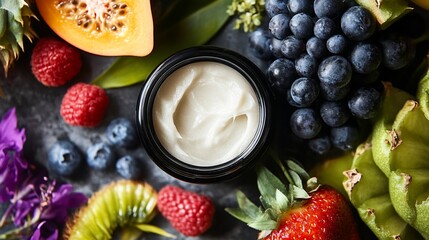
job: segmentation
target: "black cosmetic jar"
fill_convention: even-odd
[[[254,63],[242,55],[231,50],[213,46],[200,46],[183,50],[174,54],[162,62],[149,76],[142,87],[137,101],[136,112],[136,118],[138,134],[141,141],[149,156],[155,164],[167,173],[176,178],[185,181],[195,183],[215,183],[230,180],[242,174],[246,171],[254,167],[268,147],[272,130],[273,95],[263,73]],[[154,125],[154,102],[158,92],[164,81],[174,72],[180,68],[189,64],[199,62],[213,62],[223,64],[234,69],[246,79],[255,93],[259,108],[258,125],[254,136],[247,147],[239,154],[234,158],[222,164],[211,166],[204,166],[192,165],[180,160],[172,155],[163,145],[157,135]]]

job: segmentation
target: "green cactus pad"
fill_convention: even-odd
[[[376,164],[386,176],[390,176],[391,168],[388,156],[391,149],[391,145],[386,141],[389,137],[387,130],[390,130],[397,114],[403,106],[407,100],[414,99],[411,95],[406,92],[399,89],[395,88],[389,83],[384,83],[384,92],[382,108],[379,115],[378,115],[374,124],[372,136],[372,144],[373,148],[378,150],[373,152],[375,165]]]
[[[403,108],[398,114],[394,123],[391,131],[394,131],[397,139],[397,144],[390,153],[389,157],[392,169],[389,179],[389,190],[393,205],[400,216],[423,235],[425,239],[429,239],[429,141],[429,122],[426,118],[421,106],[416,101],[407,101]]]
[[[356,208],[361,218],[377,237],[382,240],[386,239],[416,240],[424,238],[400,217],[395,210],[390,199],[388,184],[388,178],[374,163],[372,147],[370,141],[360,145],[357,149],[352,165],[351,170],[344,172],[348,179],[344,182],[344,186],[348,193],[352,203]]]

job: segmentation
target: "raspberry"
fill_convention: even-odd
[[[215,209],[211,200],[206,196],[184,190],[176,186],[168,185],[160,190],[158,196],[158,204],[157,206],[162,215],[171,223],[173,227],[186,236],[199,236],[211,227]]]
[[[68,89],[68,90],[64,96],[62,102],[60,112],[65,122],[69,124],[74,126],[93,127],[99,124],[103,118],[107,110],[109,99],[107,94],[105,90],[95,85],[84,83],[77,83]]]
[[[32,53],[31,62],[32,71],[37,80],[46,86],[53,87],[57,87],[65,84],[78,74],[81,68],[82,64],[80,53],[78,50],[67,43],[53,38],[42,38],[36,45]]]

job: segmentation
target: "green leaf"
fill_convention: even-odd
[[[278,178],[271,172],[267,169],[267,168],[263,167],[259,169],[258,174],[257,181],[257,185],[263,201],[261,201],[264,205],[268,205],[264,207],[266,208],[271,207],[275,208],[277,207],[275,194],[276,195],[276,190],[282,191],[280,192],[286,193],[286,188],[279,178]]]
[[[21,15],[21,10],[27,3],[23,0],[0,0],[0,9],[3,9],[7,11],[13,16],[14,20],[22,24],[24,24],[23,23]]]
[[[388,27],[393,23],[412,10],[412,8],[408,6],[408,2],[404,0],[356,0],[356,2],[371,12],[375,17],[380,25],[382,29],[386,29]]]
[[[289,159],[286,163],[288,168],[294,171],[301,176],[302,180],[302,181],[306,182],[310,177],[308,173],[306,172],[304,168],[294,161],[290,160]]]
[[[177,22],[169,28],[165,28],[162,32],[155,33],[155,46],[153,52],[149,55],[145,57],[120,57],[103,73],[91,82],[103,88],[111,88],[128,86],[145,80],[152,71],[166,58],[178,51],[186,48],[204,44],[214,36],[225,23],[229,17],[225,12],[231,0],[210,0],[211,3],[197,9],[182,20]],[[180,3],[177,7],[185,8]],[[187,2],[198,2],[197,0]],[[192,6],[192,4],[187,5],[185,6]]]
[[[264,230],[271,230],[276,228],[277,226],[277,221],[271,219],[269,211],[265,211],[264,213],[260,215],[257,219],[254,220],[254,222],[249,223],[248,226],[261,231]]]
[[[295,171],[289,170],[288,172],[291,177],[293,181],[294,185],[300,188],[303,188],[303,184],[301,179],[299,175]]]
[[[280,191],[278,190],[276,190],[276,201],[278,205],[278,209],[282,212],[286,211],[290,206],[290,202],[286,195]]]
[[[295,186],[293,186],[292,191],[293,191],[294,199],[309,199],[310,197],[308,193],[303,189],[299,187]]]
[[[258,206],[257,206],[247,198],[243,192],[239,191],[237,191],[237,201],[240,209],[242,209],[249,217],[253,219],[262,214],[262,212],[259,208]]]

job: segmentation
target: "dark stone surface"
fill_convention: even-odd
[[[81,72],[70,84],[57,88],[48,88],[39,83],[31,73],[30,62],[31,45],[26,48],[26,54],[22,56],[10,71],[7,80],[1,74],[0,87],[6,92],[6,98],[0,98],[0,117],[11,107],[16,107],[20,128],[25,128],[27,138],[25,148],[25,155],[28,160],[47,166],[47,153],[50,147],[59,139],[67,138],[74,142],[80,149],[84,153],[89,146],[98,141],[106,141],[105,130],[109,122],[116,117],[124,117],[134,120],[135,107],[141,84],[115,89],[108,89],[110,103],[108,113],[101,125],[95,128],[85,128],[69,126],[61,118],[59,111],[62,98],[68,87],[77,82],[89,82],[110,65],[114,58],[96,56],[82,52],[84,64]],[[147,156],[143,147],[130,150],[117,149],[118,157],[126,153],[136,156],[143,163],[143,171],[141,180],[148,182],[158,190],[167,184],[179,185],[187,189],[199,192],[207,195],[213,199],[216,206],[216,213],[213,226],[207,233],[200,237],[191,239],[256,239],[257,232],[227,214],[223,208],[236,206],[235,194],[238,189],[242,190],[255,200],[257,199],[255,176],[253,172],[229,182],[217,184],[203,185],[186,183],[171,177],[158,168]],[[76,190],[84,193],[89,196],[103,185],[121,178],[113,169],[108,171],[93,171],[84,165],[78,175],[72,178],[62,180],[73,184]],[[240,52],[262,67],[265,63],[252,56],[247,47],[247,35],[240,31],[232,31],[232,22],[229,22],[209,44],[221,46]],[[175,231],[159,214],[153,223],[177,235],[179,239],[187,239]],[[152,234],[148,234],[141,239],[164,239]]]

